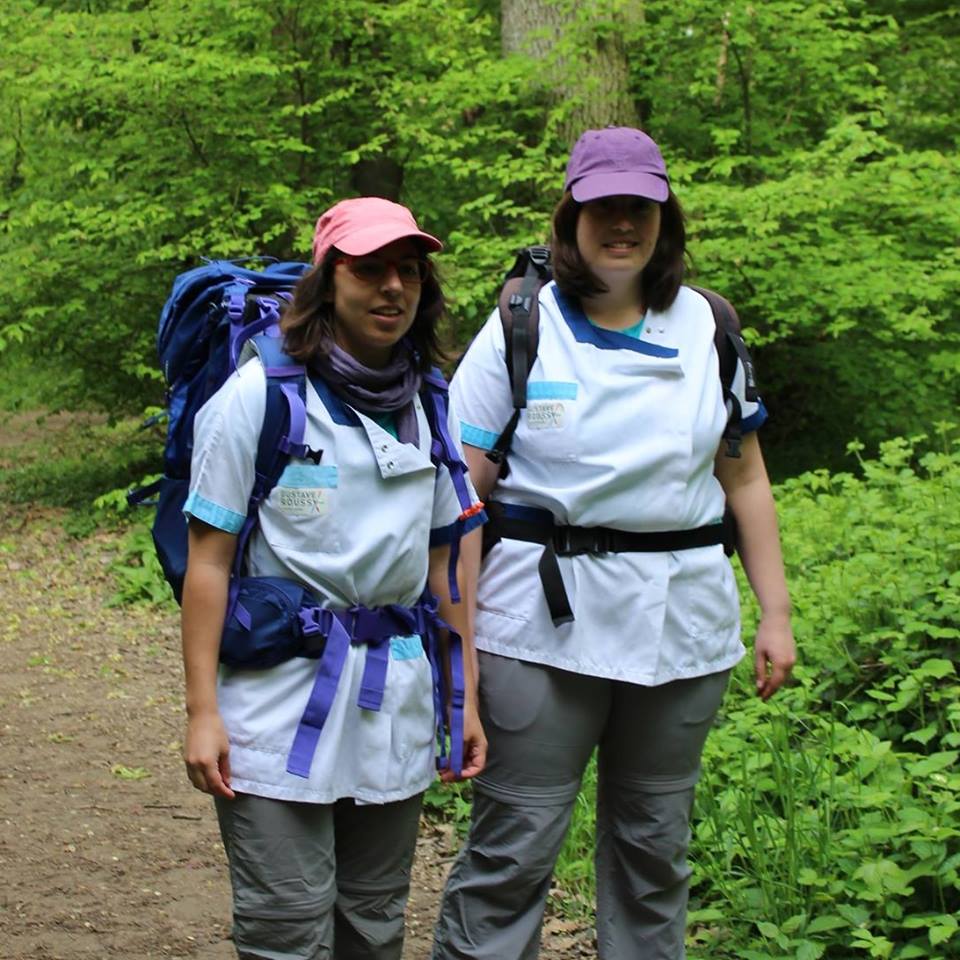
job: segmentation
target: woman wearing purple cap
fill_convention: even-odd
[[[480,668],[480,711],[489,746],[486,769],[475,781],[472,829],[447,882],[435,938],[434,960],[529,960],[537,956],[544,906],[584,768],[596,747],[599,758],[596,851],[598,952],[606,960],[676,960],[685,956],[689,823],[702,749],[733,668],[742,656],[737,585],[724,548],[736,520],[736,545],[763,614],[754,644],[757,693],[766,700],[784,683],[796,659],[774,505],[756,434],[765,410],[745,384],[752,374],[747,354],[738,355],[728,397],[721,382],[714,316],[706,296],[684,284],[685,224],[657,144],[638,129],[587,130],[571,151],[564,194],[553,214],[553,280],[539,291],[539,344],[504,470],[488,457],[514,413],[503,326],[496,311],[468,350],[452,383],[470,473],[488,510],[474,621]],[[740,409],[740,458],[727,456],[728,401]],[[468,561],[480,564],[479,534],[463,546]]]
[[[283,342],[256,340],[237,370],[197,415],[189,498],[189,551],[182,620],[188,718],[185,759],[193,786],[214,796],[234,892],[234,942],[239,957],[279,960],[400,960],[404,916],[422,794],[435,777],[436,724],[451,721],[451,755],[443,779],[472,777],[484,766],[485,742],[476,714],[472,650],[465,611],[453,604],[450,557],[455,536],[484,518],[457,461],[458,425],[441,417],[443,388],[429,371],[438,353],[436,329],[445,302],[428,255],[442,244],[419,229],[408,209],[379,198],[343,200],[320,217],[313,244],[314,266],[302,277],[281,322]],[[218,665],[234,557],[251,498],[270,378],[276,379],[284,355],[306,366],[305,429],[277,483],[262,502],[244,554],[247,579],[278,578],[308,596],[290,623],[297,652],[257,670]],[[447,623],[463,637],[463,668],[446,628]],[[435,465],[432,449],[439,441],[454,454]],[[288,444],[294,434],[294,409],[291,405]]]

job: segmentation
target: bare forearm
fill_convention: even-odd
[[[789,618],[790,602],[785,576],[775,507],[769,483],[765,475],[736,488],[728,496],[728,504],[736,517],[738,533],[738,552],[746,574],[760,607],[763,616]]]
[[[190,565],[185,579],[181,617],[182,649],[184,666],[186,710],[189,715],[217,711],[216,682],[220,639],[227,599],[228,580],[218,568],[202,564]]]
[[[744,438],[741,460],[732,460],[719,454],[716,463],[716,471],[738,525],[738,550],[746,573],[761,609],[761,616],[754,643],[754,659],[758,695],[766,701],[786,682],[796,661],[796,651],[790,621],[790,604],[781,552],[778,526],[772,493],[757,438],[752,434]]]
[[[188,563],[184,586],[181,619],[182,645],[185,676],[185,696],[188,715],[215,713],[217,709],[216,684],[219,649],[228,594],[231,566],[236,545],[234,536],[196,521],[190,521]]]

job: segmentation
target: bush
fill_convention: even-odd
[[[960,779],[955,767],[960,746],[960,689],[955,666],[960,635],[960,452],[944,427],[938,452],[923,437],[885,443],[878,460],[860,462],[860,476],[816,471],[786,482],[776,491],[800,657],[795,683],[767,706],[754,697],[749,658],[738,668],[716,729],[708,740],[694,814],[693,867],[689,938],[692,957],[807,960],[859,956],[898,959],[960,956],[957,916],[960,906]],[[577,899],[592,895],[593,777],[587,777],[558,873],[573,884]],[[745,638],[752,635],[756,610],[749,590],[742,580]]]

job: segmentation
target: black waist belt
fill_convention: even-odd
[[[643,532],[627,531],[604,527],[582,527],[556,524],[549,511],[488,501],[485,508],[490,521],[483,526],[483,555],[503,538],[543,544],[544,550],[537,567],[552,620],[556,626],[573,621],[574,617],[560,573],[557,557],[618,552],[655,552],[683,550],[722,544],[728,556],[733,553],[735,541],[735,522],[731,511],[725,511],[723,522],[686,530]]]

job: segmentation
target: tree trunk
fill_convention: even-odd
[[[629,89],[629,69],[624,40],[627,29],[643,21],[643,0],[588,0],[576,6],[569,0],[501,0],[501,39],[503,56],[526,55],[545,63],[541,81],[555,103],[566,102],[570,105],[564,122],[564,132],[572,143],[584,129],[613,125],[639,126],[639,114]],[[561,37],[565,50],[558,50]]]
[[[402,188],[404,172],[403,167],[389,156],[383,154],[376,157],[359,160],[351,169],[351,184],[360,196],[375,196],[399,202]]]

